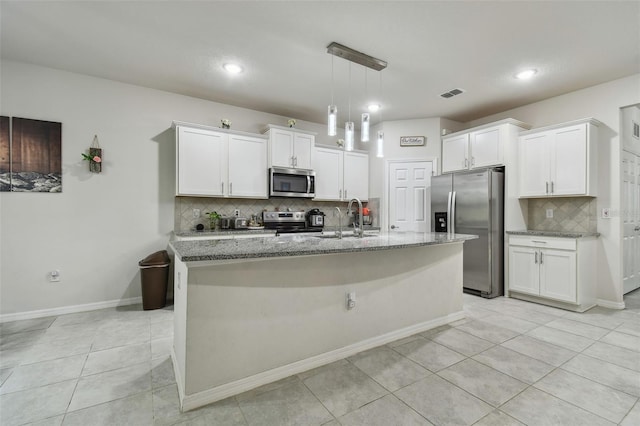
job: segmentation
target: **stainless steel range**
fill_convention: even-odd
[[[289,233],[312,232],[322,232],[322,227],[308,227],[305,212],[291,212],[269,211],[265,211],[263,214],[263,222],[266,229],[275,229],[279,233]]]

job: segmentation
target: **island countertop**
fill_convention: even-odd
[[[289,234],[276,237],[220,240],[206,239],[191,241],[174,241],[170,243],[171,248],[182,262],[189,262],[277,257],[305,256],[312,255],[383,250],[463,242],[472,239],[478,236],[465,234],[397,232],[399,233],[365,234],[364,238],[346,237],[342,239],[328,237]]]

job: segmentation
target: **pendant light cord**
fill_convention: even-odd
[[[334,105],[334,56],[332,54],[331,58],[332,60],[331,67],[331,105]]]
[[[348,121],[351,122],[350,114],[351,110],[351,62],[349,62],[349,79],[348,90],[349,94],[348,101],[348,110],[349,108],[348,115]]]

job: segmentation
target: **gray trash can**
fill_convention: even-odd
[[[139,262],[141,270],[141,282],[143,305],[143,310],[150,310],[162,308],[166,305],[166,300],[170,259],[166,250],[162,250],[151,254]]]

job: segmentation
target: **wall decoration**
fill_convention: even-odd
[[[95,173],[100,173],[102,170],[102,150],[100,147],[97,135],[95,134],[90,148],[89,149],[89,154],[81,153],[83,159],[89,161],[89,171]]]
[[[426,143],[426,137],[424,136],[401,136],[400,139],[400,146],[424,146]]]
[[[11,149],[10,138],[10,128],[9,124],[10,118],[6,116],[0,116],[0,192],[7,192],[11,190],[11,172],[10,153]]]
[[[11,192],[50,192],[57,193],[62,192],[61,123],[23,118],[13,117],[9,121],[6,117],[2,119],[0,150],[0,174],[2,182],[2,191],[6,188],[6,174],[8,169],[9,175],[8,184]],[[7,142],[7,133],[9,137],[8,147],[9,159],[6,162]]]

